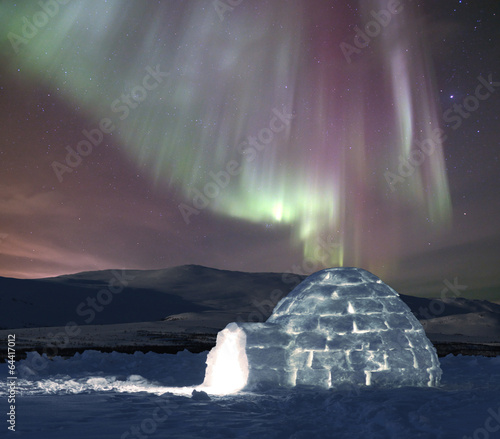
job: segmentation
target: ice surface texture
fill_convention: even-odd
[[[299,385],[333,388],[345,385],[397,386],[434,386],[439,384],[441,371],[435,349],[427,337],[421,325],[395,291],[370,272],[357,268],[330,268],[315,273],[307,278],[278,303],[273,313],[266,323],[231,323],[220,333],[222,341],[232,334],[234,343],[238,346],[238,364],[244,363],[248,370],[247,387],[266,382],[291,387]],[[213,360],[209,367],[217,369],[217,365]],[[219,341],[213,351],[221,348]]]

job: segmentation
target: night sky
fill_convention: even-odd
[[[500,94],[500,5],[498,1],[297,0],[53,1],[0,3],[0,276],[34,278],[109,268],[157,269],[189,263],[240,271],[289,271],[307,274],[329,266],[358,266],[370,270],[403,293],[438,297],[448,281],[460,285],[457,295],[500,301],[500,175],[498,166]]]

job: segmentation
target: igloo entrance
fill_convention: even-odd
[[[212,394],[225,394],[234,393],[240,390],[246,386],[248,381],[248,359],[246,353],[246,335],[243,329],[235,323],[229,323],[226,328],[218,333],[216,347],[211,350],[207,358],[207,366],[205,378],[202,386],[207,388]]]

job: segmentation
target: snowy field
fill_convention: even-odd
[[[208,396],[203,393],[193,394],[193,388],[203,382],[207,353],[194,354],[184,351],[175,355],[150,353],[121,354],[87,351],[68,359],[57,357],[46,362],[36,353],[30,353],[27,359],[17,362],[18,385],[16,433],[8,431],[4,420],[1,437],[68,439],[91,438],[291,438],[396,438],[500,438],[500,358],[449,356],[440,359],[443,372],[442,385],[438,388],[361,389],[351,388],[336,390],[262,388],[255,392],[224,396]],[[2,408],[6,408],[6,388],[4,380],[1,392]],[[0,365],[0,373],[5,377],[8,371],[6,363]],[[34,370],[41,360],[44,367],[39,371]]]

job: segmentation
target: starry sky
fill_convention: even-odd
[[[0,3],[0,276],[34,278],[109,268],[153,269],[189,264],[244,271],[291,271],[305,275],[329,266],[360,266],[373,272],[402,293],[438,297],[451,281],[460,296],[500,301],[500,217],[499,188],[500,4],[495,0],[473,1],[364,0],[339,2],[327,0],[192,0],[184,1],[48,0]]]

